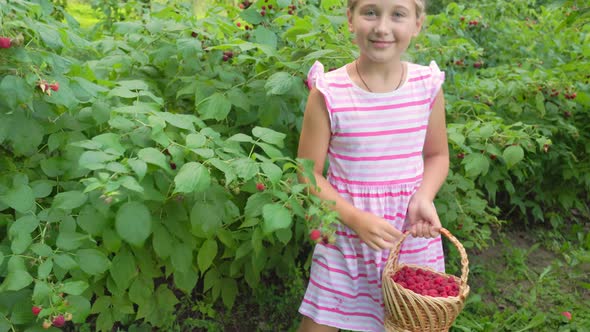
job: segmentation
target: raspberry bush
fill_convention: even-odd
[[[327,205],[308,195],[307,186],[299,183],[297,173],[310,176],[311,164],[294,158],[307,91],[305,80],[308,68],[318,59],[331,69],[357,56],[350,42],[340,1],[264,0],[212,6],[201,20],[194,17],[189,3],[126,2],[102,1],[93,3],[103,20],[87,31],[57,1],[0,1],[0,233],[0,330],[23,330],[45,326],[90,326],[99,332],[138,323],[165,329],[173,325],[183,296],[196,298],[201,308],[232,308],[238,297],[259,286],[261,278],[271,275],[279,278],[306,266],[309,250],[315,241],[331,242],[336,218]],[[529,9],[536,2],[487,1],[465,4],[440,2],[441,14],[431,15],[424,32],[416,41],[409,56],[420,63],[435,59],[447,74],[446,91],[452,171],[436,202],[443,223],[469,248],[485,248],[492,232],[509,217],[517,222],[562,225],[566,217],[578,222],[588,217],[588,123],[588,34],[587,13],[575,1],[565,1],[563,6]],[[514,43],[497,43],[499,34]],[[529,47],[529,39],[542,41]],[[501,12],[515,13],[506,19]]]

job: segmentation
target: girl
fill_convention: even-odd
[[[432,201],[448,174],[449,161],[442,87],[444,75],[433,61],[428,67],[403,61],[402,56],[412,40],[420,31],[425,18],[425,0],[348,0],[348,24],[360,51],[359,59],[326,74],[321,63],[316,62],[310,70],[308,79],[310,90],[298,150],[298,157],[313,160],[318,190],[313,193],[324,200],[335,202],[334,208],[340,216],[335,243],[315,245],[308,287],[299,311],[304,317],[299,328],[301,332],[349,330],[362,331],[383,331],[384,308],[381,286],[381,275],[390,250],[405,230],[411,233],[402,245],[399,261],[428,266],[438,271],[444,272],[444,259],[439,231],[441,225]],[[322,172],[326,156],[330,162],[326,178]]]

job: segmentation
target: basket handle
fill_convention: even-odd
[[[460,280],[461,280],[461,288],[463,288],[467,285],[468,273],[469,271],[467,254],[463,246],[456,237],[451,234],[447,229],[441,227],[440,232],[441,234],[446,236],[457,248],[459,252],[461,257],[461,261],[462,269]],[[388,261],[388,265],[391,261],[392,266],[397,266],[399,258],[399,252],[401,248],[402,243],[410,233],[405,231],[400,239],[397,244],[395,248],[391,250],[389,256]]]

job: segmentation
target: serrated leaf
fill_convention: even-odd
[[[98,275],[103,273],[108,270],[110,266],[110,262],[103,252],[95,249],[81,249],[76,252],[76,259],[79,266],[83,271],[90,275]]]
[[[91,235],[96,236],[102,234],[103,231],[107,222],[107,218],[104,216],[91,205],[85,205],[81,210],[78,216],[77,222],[80,227],[85,231]]]
[[[72,295],[81,295],[89,286],[87,282],[82,280],[78,280],[80,281],[71,281],[65,282],[61,288],[61,292]]]
[[[193,252],[192,248],[189,244],[180,242],[175,244],[170,257],[172,264],[176,270],[185,272],[189,270],[192,266],[193,256]]]
[[[265,89],[268,96],[275,95],[282,95],[286,94],[292,90],[294,86],[298,81],[293,75],[287,72],[277,72],[270,76],[265,84]]]
[[[217,254],[218,248],[217,242],[212,239],[208,239],[202,245],[198,252],[197,261],[199,269],[202,273],[208,269],[211,265],[214,259]]]
[[[258,164],[253,160],[247,157],[243,157],[233,161],[231,163],[237,174],[241,178],[247,181],[251,179],[256,176],[259,170]]]
[[[255,193],[248,198],[244,211],[246,220],[255,218],[262,215],[262,208],[266,205],[272,203],[272,195],[265,193]]]
[[[34,207],[35,202],[35,198],[33,190],[27,185],[23,185],[18,187],[9,189],[7,192],[0,196],[0,202],[14,209],[19,212],[24,213],[30,210]]]
[[[231,103],[226,96],[220,93],[214,93],[214,94],[202,101],[198,106],[198,111],[201,116],[203,120],[214,119],[220,121],[226,118],[229,113],[231,109]]]
[[[199,148],[205,145],[206,141],[206,137],[203,135],[199,133],[193,133],[186,136],[186,143],[187,147],[192,149],[195,148]]]
[[[156,253],[160,258],[164,259],[168,258],[171,254],[173,250],[173,246],[175,242],[173,237],[170,234],[167,229],[161,226],[157,226],[154,230],[153,235],[152,242],[154,249]]]
[[[175,185],[174,193],[184,193],[201,192],[209,188],[211,180],[209,172],[207,168],[198,162],[190,162],[183,165],[174,179]]]
[[[236,297],[238,292],[238,288],[236,280],[229,278],[224,278],[222,282],[223,285],[221,291],[222,300],[224,304],[228,309],[232,309]]]
[[[267,143],[275,145],[279,147],[283,147],[285,142],[283,142],[286,137],[286,135],[268,128],[260,127],[254,127],[252,130],[252,134],[256,137]]]
[[[117,159],[118,157],[115,155],[110,154],[100,151],[85,151],[80,157],[78,163],[80,167],[85,168],[91,170],[95,170],[102,169],[106,167],[106,163]]]
[[[72,269],[78,266],[78,264],[70,255],[66,254],[58,254],[60,255],[56,255],[53,259],[55,263],[56,264],[63,269],[67,271]]]
[[[489,161],[483,154],[477,153],[473,153],[468,155],[464,159],[462,163],[464,164],[466,175],[469,177],[476,177],[480,175],[486,175],[489,169]]]
[[[264,232],[268,234],[280,229],[286,228],[291,226],[292,221],[292,217],[288,209],[282,205],[277,203],[268,204],[263,207],[263,221],[264,219],[263,228]]]
[[[162,118],[168,123],[178,128],[185,129],[191,131],[195,130],[193,123],[194,116],[186,114],[177,114],[165,112],[159,112],[154,114]]]
[[[84,204],[87,200],[87,195],[80,191],[69,191],[67,192],[63,192],[56,195],[52,203],[52,207],[64,210],[71,210],[76,208]]]
[[[138,273],[135,260],[133,256],[130,252],[131,251],[123,249],[113,259],[110,268],[110,273],[118,288],[122,290],[126,290],[131,284],[133,280],[137,277]]]
[[[138,157],[142,160],[149,164],[157,165],[163,169],[169,169],[169,166],[167,162],[166,157],[163,153],[158,150],[154,148],[149,147],[143,149],[138,152]]]
[[[0,286],[0,291],[17,291],[26,287],[33,282],[33,278],[26,270],[22,269],[23,270],[16,270],[8,272],[1,285]]]
[[[264,174],[270,179],[271,183],[275,184],[279,182],[281,179],[283,174],[282,169],[278,166],[274,164],[269,162],[265,162],[260,165],[261,168]]]
[[[207,237],[211,236],[216,233],[217,229],[221,227],[224,213],[222,207],[216,204],[208,202],[201,202],[197,201],[192,207],[190,217],[193,234],[198,235],[203,235]]]
[[[519,146],[510,146],[504,150],[503,153],[503,157],[509,168],[513,166],[522,160],[523,160],[524,156],[524,150]]]
[[[117,232],[123,240],[135,246],[142,246],[144,242],[149,236],[151,234],[152,224],[151,214],[148,208],[143,204],[139,202],[135,202],[128,202],[122,205],[117,212],[116,217],[115,224]]]

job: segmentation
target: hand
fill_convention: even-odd
[[[397,242],[401,239],[402,233],[398,230],[386,220],[371,213],[359,210],[359,212],[355,218],[351,228],[359,237],[362,241],[374,250],[393,249]]]
[[[409,228],[409,232],[415,237],[432,238],[438,236],[442,226],[434,205],[432,201],[415,194],[411,199],[408,208],[407,216],[410,227]]]

